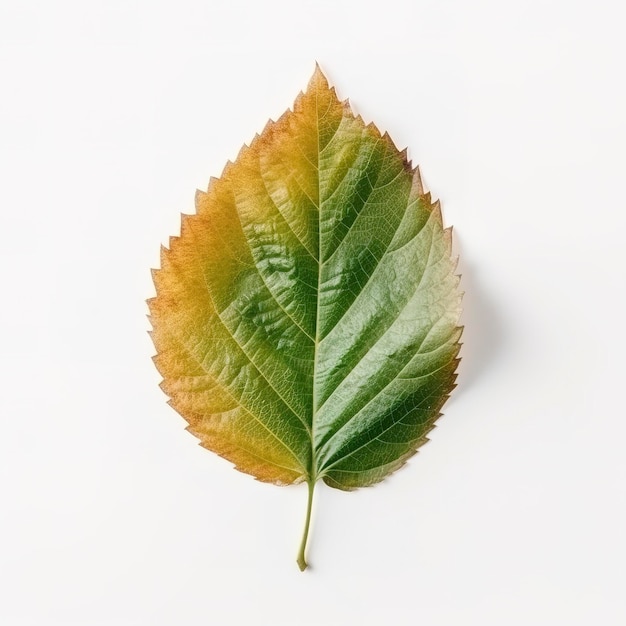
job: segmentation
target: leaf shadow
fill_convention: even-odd
[[[505,348],[506,342],[505,326],[502,315],[498,308],[495,300],[486,287],[478,265],[472,263],[471,257],[455,232],[455,248],[459,256],[459,264],[457,272],[461,275],[461,288],[464,293],[461,323],[464,327],[462,338],[461,361],[459,369],[458,387],[453,397],[470,388],[488,372]]]

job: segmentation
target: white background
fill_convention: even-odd
[[[620,625],[626,623],[626,476],[624,390],[626,121],[624,17],[618,1],[370,1],[158,2],[145,0],[29,2],[2,0],[0,12],[0,624],[15,626],[373,625]],[[260,484],[198,446],[157,386],[144,300],[154,294],[149,269],[158,265],[158,246],[178,231],[179,211],[192,212],[194,191],[206,185],[270,117],[277,118],[307,83],[316,61],[356,110],[406,146],[455,231],[465,292],[465,333],[459,384],[427,446],[402,470],[380,486],[350,494],[320,487],[315,507],[309,570],[302,575],[294,564],[305,509],[305,487],[281,488]]]

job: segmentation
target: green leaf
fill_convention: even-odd
[[[424,192],[419,173],[386,135],[353,114],[347,102],[340,102],[317,67],[307,90],[277,122],[270,122],[205,191],[196,193],[196,214],[182,216],[181,233],[162,249],[161,269],[153,272],[157,295],[149,302],[156,350],[155,362],[163,377],[162,388],[203,445],[260,480],[282,485],[306,481],[310,487],[306,526],[298,561],[302,570],[307,566],[304,557],[314,486],[318,479],[345,491],[374,484],[402,466],[425,440],[454,384],[461,330],[458,326],[461,298],[451,256],[451,232],[443,227],[439,205]]]

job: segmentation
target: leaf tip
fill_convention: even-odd
[[[318,62],[316,60],[314,72],[309,82],[307,90],[311,90],[313,91],[322,89],[327,90],[329,89],[329,83]]]

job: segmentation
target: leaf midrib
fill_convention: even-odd
[[[318,270],[316,296],[316,315],[312,380],[312,412],[310,434],[311,442],[311,457],[307,480],[310,485],[314,485],[318,478],[317,471],[317,463],[314,432],[318,405],[316,378],[318,359],[318,349],[321,342],[320,335],[320,313],[319,298],[323,265],[322,258],[321,201],[320,146],[320,121],[318,91],[315,90],[315,118],[316,130],[317,184],[318,188],[317,199],[317,207],[318,213],[317,228],[318,234],[317,238],[318,246],[317,256]],[[331,142],[341,123],[340,122],[325,147]],[[329,106],[324,115],[328,113],[332,105]]]
[[[317,224],[317,239],[318,247],[317,256],[318,270],[316,294],[316,313],[314,347],[312,381],[312,406],[310,436],[311,453],[310,466],[308,470],[309,474],[307,480],[310,486],[314,485],[317,479],[316,471],[317,469],[317,462],[314,436],[318,402],[317,393],[316,378],[318,358],[318,350],[320,342],[319,331],[320,333],[320,312],[319,299],[321,282],[322,262],[321,253],[322,249],[321,240],[322,235],[321,228],[321,185],[320,162],[320,128],[318,94],[317,89],[315,92],[315,115],[316,131],[317,183],[318,187],[317,200],[318,217]]]

